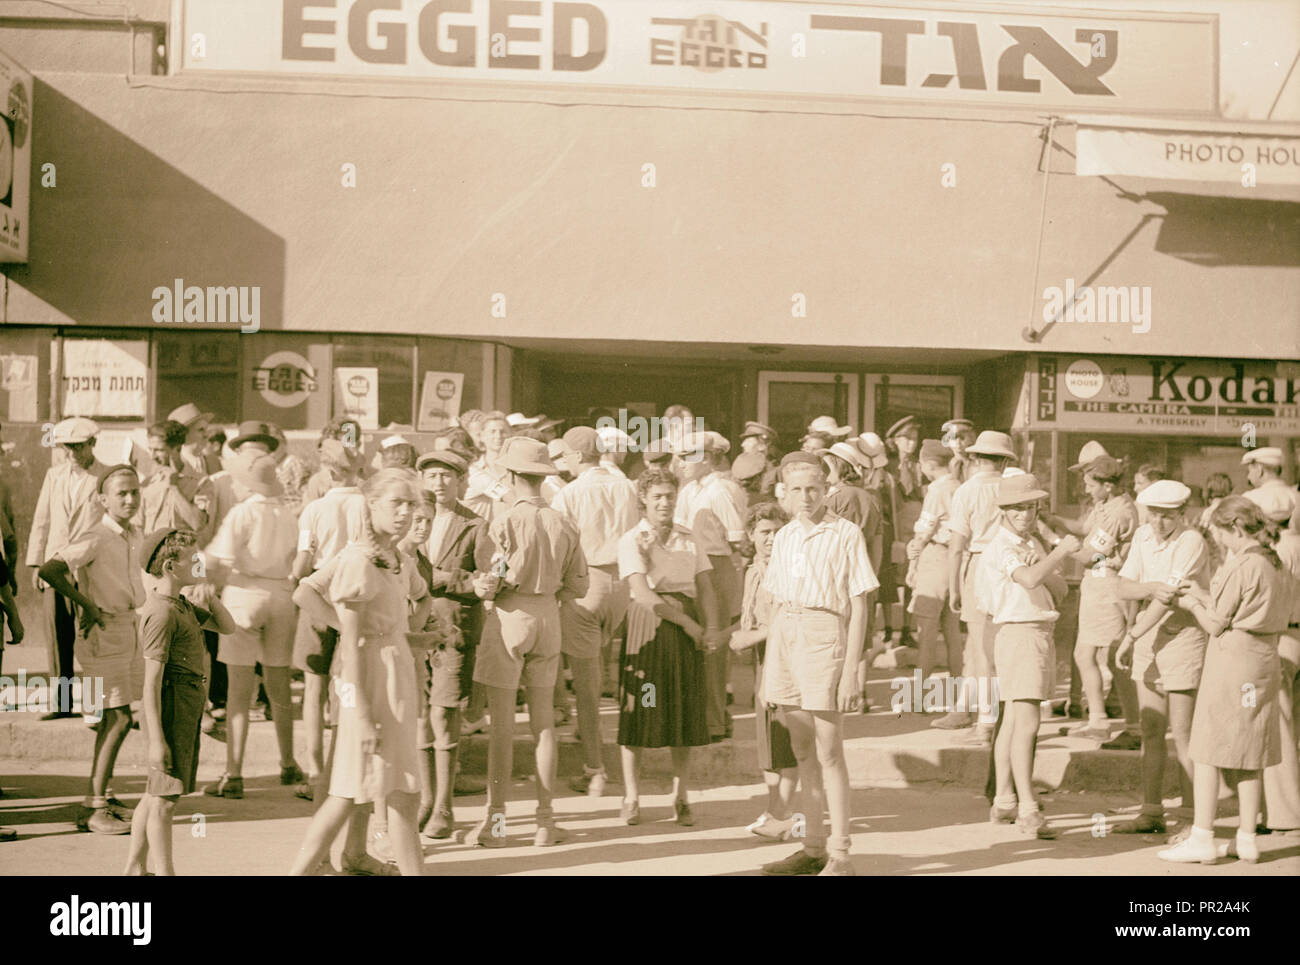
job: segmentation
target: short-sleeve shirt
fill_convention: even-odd
[[[276,498],[253,494],[233,507],[222,522],[217,534],[207,549],[207,553],[230,564],[234,570],[244,575],[266,579],[286,579],[290,576],[298,542],[298,524],[292,510]]]
[[[731,556],[733,551],[731,545],[745,539],[744,517],[747,507],[747,496],[738,484],[718,472],[713,472],[701,479],[688,482],[680,490],[675,511],[675,523],[688,528],[708,556]]]
[[[878,494],[853,485],[839,484],[828,493],[826,500],[826,509],[859,527],[863,532],[868,543],[879,536],[883,519],[880,501]]]
[[[619,579],[626,580],[635,573],[645,574],[650,588],[659,593],[677,593],[693,599],[696,595],[696,575],[712,569],[712,564],[689,529],[675,525],[664,542],[656,541],[651,548],[648,563],[637,546],[637,534],[647,532],[654,535],[654,527],[643,518],[635,527],[620,537],[618,549]]]
[[[578,531],[570,521],[538,499],[517,500],[509,509],[490,524],[489,533],[492,543],[505,556],[507,568],[504,580],[522,594],[554,595],[567,585],[572,590],[582,587],[576,595],[581,596],[586,592],[588,577]]]
[[[951,533],[963,536],[967,539],[967,550],[972,553],[982,552],[1000,527],[1000,510],[997,504],[997,492],[1001,474],[992,470],[974,473],[954,491],[949,510],[949,528]]]
[[[170,482],[161,472],[142,482],[140,499],[141,531],[147,533],[164,528],[189,528],[198,529],[202,527],[202,517],[195,505],[196,500],[201,494],[211,501],[213,488],[207,477],[196,473],[187,463]]]
[[[407,601],[411,598],[414,587],[423,582],[416,565],[403,554],[399,554],[400,570],[393,568],[387,559],[384,567],[376,565],[377,552],[373,546],[361,542],[351,544],[303,581],[336,608],[344,603],[369,604],[359,608],[359,630],[362,641],[407,632],[409,626]]]
[[[140,644],[145,658],[201,676],[205,673],[206,646],[201,627],[211,617],[207,611],[196,606],[184,597],[170,597],[156,591],[151,591],[140,613]]]
[[[63,561],[74,575],[81,590],[102,610],[110,614],[119,615],[134,611],[146,601],[141,575],[140,543],[142,537],[135,528],[122,526],[110,517],[104,515],[93,527],[71,543],[63,547],[55,556]]]
[[[1275,567],[1261,548],[1249,547],[1245,551],[1229,555],[1212,580],[1210,591],[1214,611],[1220,620],[1227,620],[1227,629],[1243,630],[1258,634],[1280,633],[1287,628],[1296,588],[1286,568]]]
[[[1275,547],[1276,552],[1291,578],[1292,598],[1292,605],[1289,617],[1289,624],[1300,628],[1300,533],[1289,531],[1282,533]]]
[[[746,572],[740,626],[742,630],[753,630],[770,626],[772,604],[771,595],[762,586],[768,563],[755,559]]]
[[[870,562],[862,530],[826,510],[815,525],[807,527],[797,518],[784,526],[776,535],[763,586],[771,595],[775,604],[823,609],[842,615],[848,614],[851,598],[872,592],[879,584]]]
[[[1117,493],[1107,500],[1094,506],[1085,519],[1083,547],[1090,554],[1092,572],[1098,575],[1113,575],[1120,570],[1139,524],[1137,508],[1131,496],[1126,493]]]
[[[1139,527],[1132,540],[1128,555],[1119,573],[1121,578],[1141,583],[1158,582],[1176,585],[1184,580],[1189,580],[1207,590],[1209,585],[1210,553],[1204,537],[1195,529],[1183,528],[1162,543],[1150,524]],[[1182,607],[1172,606],[1164,624],[1168,628],[1194,625],[1196,619]]]
[[[617,468],[601,464],[584,470],[573,482],[559,490],[551,501],[551,507],[571,520],[578,529],[584,554],[589,565],[605,566],[617,563],[619,542],[621,536],[638,523],[639,515],[636,488]]]
[[[952,475],[946,475],[932,481],[927,489],[920,516],[914,528],[914,534],[930,542],[946,545],[951,538],[950,523],[952,500],[961,483]]]
[[[1023,567],[1035,565],[1045,556],[1044,551],[1034,540],[1021,537],[1003,524],[987,545],[977,565],[982,572],[977,578],[977,586],[981,587],[985,598],[980,601],[980,609],[988,613],[996,624],[1031,622],[1055,621],[1059,616],[1046,585],[1028,588],[1015,581],[1013,574]]]
[[[365,500],[357,486],[332,487],[322,496],[306,504],[298,518],[298,552],[310,552],[312,556],[312,568],[315,569],[339,553],[348,543],[360,540],[364,534]]]

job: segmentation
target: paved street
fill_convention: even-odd
[[[1132,798],[1060,792],[1044,797],[1049,818],[1063,832],[1056,841],[1025,840],[1011,827],[988,825],[986,803],[970,789],[873,789],[854,791],[854,860],[859,874],[890,875],[972,874],[1021,875],[1136,875],[1173,876],[1300,875],[1300,835],[1261,836],[1262,861],[1254,867],[1229,857],[1214,867],[1168,865],[1155,857],[1161,841],[1152,837],[1093,836],[1094,816],[1121,817],[1115,809],[1131,810]],[[711,787],[694,796],[697,826],[687,830],[672,823],[668,785],[648,785],[642,799],[643,824],[632,829],[619,824],[617,792],[598,800],[568,796],[557,801],[558,821],[573,833],[569,842],[545,851],[531,846],[533,827],[526,802],[510,808],[510,847],[501,851],[470,850],[455,840],[425,846],[429,874],[717,875],[754,874],[761,863],[785,856],[793,845],[761,842],[743,829],[761,811],[761,785]],[[197,795],[181,800],[175,836],[176,868],[185,875],[272,875],[286,873],[306,829],[310,807],[269,776],[251,780],[244,801],[213,800]],[[99,876],[119,874],[127,849],[127,839],[77,833],[70,820],[84,781],[70,766],[47,763],[0,762],[7,797],[0,802],[0,823],[20,830],[20,840],[0,846],[0,862],[6,874]],[[483,796],[456,799],[458,827],[463,828],[483,814]],[[140,792],[140,778],[119,779],[117,790],[130,801]],[[516,783],[513,798],[526,801],[528,784]],[[1229,837],[1234,818],[1219,823],[1219,837]]]

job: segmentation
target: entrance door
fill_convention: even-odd
[[[941,439],[943,421],[963,415],[963,379],[958,376],[878,375],[867,375],[866,380],[866,423],[883,438],[889,427],[909,414],[920,421],[921,438]]]
[[[796,449],[810,422],[818,416],[832,415],[839,425],[850,425],[858,432],[859,395],[857,373],[793,372],[759,372],[758,397],[759,420],[775,429],[780,437],[781,448],[787,450]]]

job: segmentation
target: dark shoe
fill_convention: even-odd
[[[1117,824],[1113,829],[1113,833],[1120,834],[1163,834],[1167,833],[1166,821],[1161,817],[1151,815],[1139,814],[1136,818]]]
[[[130,821],[122,819],[111,807],[105,806],[93,810],[89,816],[87,823],[88,830],[97,834],[117,835],[130,833],[131,827]]]
[[[465,838],[465,844],[471,847],[501,848],[507,846],[509,839],[502,833],[494,835],[493,831],[504,831],[504,821],[494,820],[495,814],[489,813],[486,818],[468,832]],[[505,818],[503,813],[500,818]]]
[[[726,692],[725,702],[727,706],[734,705],[735,700],[734,695],[730,690]]]
[[[724,732],[724,734],[715,735],[711,735],[709,739],[711,744],[720,743],[727,740],[728,736]]]
[[[461,773],[456,776],[452,794],[457,797],[478,795],[484,793],[486,789],[486,779],[473,777]]]
[[[296,763],[286,766],[280,767],[280,784],[283,786],[295,785],[303,783],[306,779],[304,774]]]
[[[11,841],[16,840],[18,836],[18,832],[16,830],[8,828],[0,828],[0,842]]]
[[[762,866],[761,870],[764,875],[777,876],[818,875],[825,868],[828,862],[828,856],[815,856],[803,849],[780,861],[769,863]]]
[[[41,721],[46,721],[62,719],[76,717],[77,715],[71,712],[51,712],[43,715],[38,719]]]
[[[695,821],[689,805],[687,801],[680,799],[676,799],[674,803],[675,821],[680,826],[691,827],[695,825]]]
[[[1083,719],[1085,715],[1084,709],[1081,703],[1068,703],[1065,710],[1065,716],[1070,719]]]
[[[114,797],[107,797],[107,805],[116,815],[124,820],[129,821],[133,818],[134,809],[126,805],[118,799]]]
[[[1140,750],[1142,745],[1141,736],[1125,729],[1114,738],[1101,744],[1101,749],[1110,750]]]
[[[204,794],[208,796],[219,797],[230,799],[240,799],[244,798],[243,777],[231,777],[224,774],[217,783],[209,785],[204,789]]]
[[[453,813],[448,810],[438,810],[433,812],[422,832],[427,837],[437,840],[443,840],[451,837],[454,829],[454,820]]]
[[[893,629],[889,627],[886,627],[883,634],[882,643],[888,643],[891,641],[893,634]]]
[[[299,798],[308,801],[314,801],[314,788],[312,784],[308,782],[303,782],[295,786],[294,791],[294,795]]]
[[[567,841],[569,836],[567,831],[552,823],[547,823],[539,826],[535,834],[534,843],[535,847],[550,847]]]
[[[93,813],[93,809],[81,804],[77,804],[75,810],[74,823],[78,831],[85,832],[89,832],[88,820]]]

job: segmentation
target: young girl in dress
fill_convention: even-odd
[[[365,853],[365,814],[378,801],[387,801],[389,837],[401,875],[422,875],[423,859],[416,823],[420,789],[418,738],[419,709],[414,662],[405,634],[411,627],[424,624],[424,612],[408,617],[407,600],[421,598],[419,571],[398,552],[398,544],[410,526],[420,495],[415,475],[405,469],[389,468],[378,471],[364,486],[367,523],[363,540],[349,544],[338,556],[300,583],[294,599],[318,623],[338,626],[342,675],[334,683],[339,711],[329,795],[314,817],[291,873],[304,876],[320,867],[336,835],[352,816],[341,861],[345,873],[392,874],[391,867]]]
[[[1221,770],[1235,772],[1239,806],[1236,852],[1245,861],[1259,860],[1255,831],[1260,811],[1263,769],[1281,761],[1279,634],[1287,629],[1293,585],[1272,547],[1278,535],[1254,503],[1242,496],[1225,497],[1210,516],[1211,535],[1225,552],[1225,560],[1213,579],[1208,593],[1191,583],[1183,586],[1177,601],[1211,635],[1193,716],[1189,753],[1194,765],[1194,825],[1187,840],[1158,853],[1165,861],[1213,863],[1230,848],[1216,845],[1213,829]]]
[[[619,540],[619,575],[629,583],[632,599],[621,660],[619,736],[626,793],[620,816],[627,825],[639,824],[639,774],[642,749],[649,747],[671,748],[676,823],[686,826],[695,824],[686,796],[690,748],[709,744],[705,707],[707,698],[703,650],[706,644],[723,641],[720,609],[707,574],[712,565],[687,528],[673,524],[679,482],[670,470],[650,468],[638,478],[638,495],[644,511],[642,521]]]

